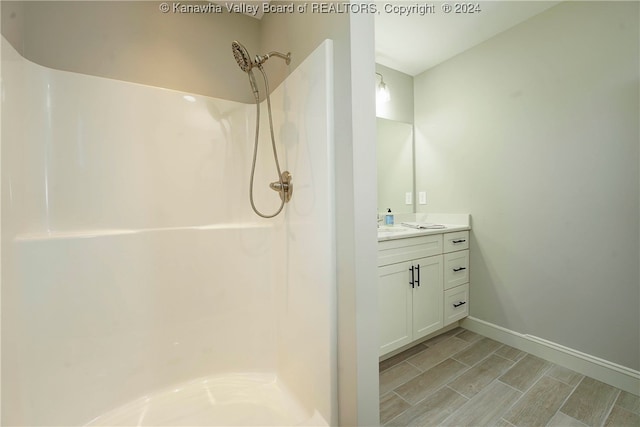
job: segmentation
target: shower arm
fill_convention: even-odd
[[[284,59],[287,65],[289,65],[291,61],[291,53],[284,54],[279,52],[270,52],[264,55],[256,55],[255,60],[256,65],[260,65],[267,61],[270,57],[275,56]]]

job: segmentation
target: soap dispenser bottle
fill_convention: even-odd
[[[394,216],[392,213],[390,208],[388,208],[388,210],[385,216],[385,225],[394,225]]]

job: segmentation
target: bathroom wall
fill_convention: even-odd
[[[380,64],[376,64],[376,71],[382,74],[390,92],[391,99],[385,103],[377,103],[376,116],[392,120],[413,124],[414,118],[414,96],[413,77],[409,75]],[[380,76],[376,76],[376,85],[380,80]]]
[[[279,377],[304,403],[316,405],[307,408],[311,414],[316,409],[329,423],[337,418],[336,373],[335,361],[336,355],[335,303],[336,299],[334,216],[335,209],[333,196],[334,180],[333,171],[334,159],[333,128],[327,109],[333,98],[331,83],[333,47],[332,41],[325,41],[285,80],[272,96],[276,140],[284,142],[279,150],[286,169],[292,172],[294,188],[293,197],[286,207],[285,215],[276,221],[275,232],[282,246],[276,256],[276,263],[287,268],[276,268],[276,294],[284,297],[276,299],[277,325],[277,370]],[[314,369],[308,369],[311,362]]]
[[[253,102],[253,96],[247,85],[247,76],[240,71],[235,62],[227,60],[231,50],[230,42],[237,38],[254,55],[258,52],[260,21],[247,15],[227,12],[223,5],[221,13],[181,13],[172,11],[163,14],[159,9],[160,1],[3,1],[0,6],[3,10],[2,34],[27,59],[46,67],[162,87],[243,102]],[[209,2],[188,2],[205,6]],[[167,2],[171,6],[180,2]]]
[[[373,16],[365,14],[313,13],[284,13],[267,15],[262,18],[261,44],[264,50],[280,49],[296,53],[307,51],[324,38],[331,38],[334,43],[334,99],[333,120],[335,144],[335,170],[336,266],[338,310],[337,315],[338,351],[337,355],[339,410],[339,420],[332,421],[331,425],[379,425],[378,364],[377,293],[371,292],[370,284],[376,282],[376,221],[372,212],[376,212],[376,166],[375,147],[370,144],[375,138],[375,104],[373,88],[375,84]],[[272,5],[289,5],[287,1],[271,1]]]
[[[471,316],[523,334],[530,334],[638,371],[640,367],[639,256],[639,75],[638,2],[565,2],[421,74],[415,78],[415,119],[418,162],[417,185],[426,189],[428,205],[418,207],[425,212],[471,213],[473,222],[471,269]]]
[[[260,24],[259,51],[266,52],[276,50],[286,52],[292,52],[291,63],[289,67],[281,63],[271,64],[270,75],[273,82],[279,82],[285,79],[289,68],[296,68],[299,63],[325,39],[332,39],[336,46],[336,66],[345,67],[348,63],[348,56],[349,52],[345,45],[349,38],[349,20],[346,14],[326,14],[310,13],[310,8],[307,9],[307,13],[300,13],[295,7],[293,12],[279,13],[265,13],[261,19]],[[279,0],[268,2],[273,7],[288,7],[292,2]]]

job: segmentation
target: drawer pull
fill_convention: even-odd
[[[462,243],[466,242],[466,239],[460,239],[458,240],[453,240],[452,243],[455,244]]]
[[[467,303],[465,302],[467,301],[462,301],[458,303],[453,303],[453,307],[456,308],[461,306]]]
[[[455,272],[459,272],[460,271],[466,270],[466,267],[456,267],[458,268],[453,268],[454,273]]]

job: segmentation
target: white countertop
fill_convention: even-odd
[[[426,235],[437,234],[466,230],[470,230],[470,225],[450,224],[442,224],[446,228],[430,229],[417,229],[404,227],[400,225],[388,226],[382,226],[378,228],[378,241],[382,241],[413,237]]]
[[[406,238],[427,235],[446,233],[467,230],[471,230],[470,221],[470,215],[466,214],[408,214],[412,216],[409,216],[401,214],[396,216],[396,224],[392,226],[384,225],[380,225],[378,229],[378,241],[382,241]],[[400,222],[415,222],[429,224],[436,224],[443,225],[445,228],[432,228],[422,229],[403,227]]]

